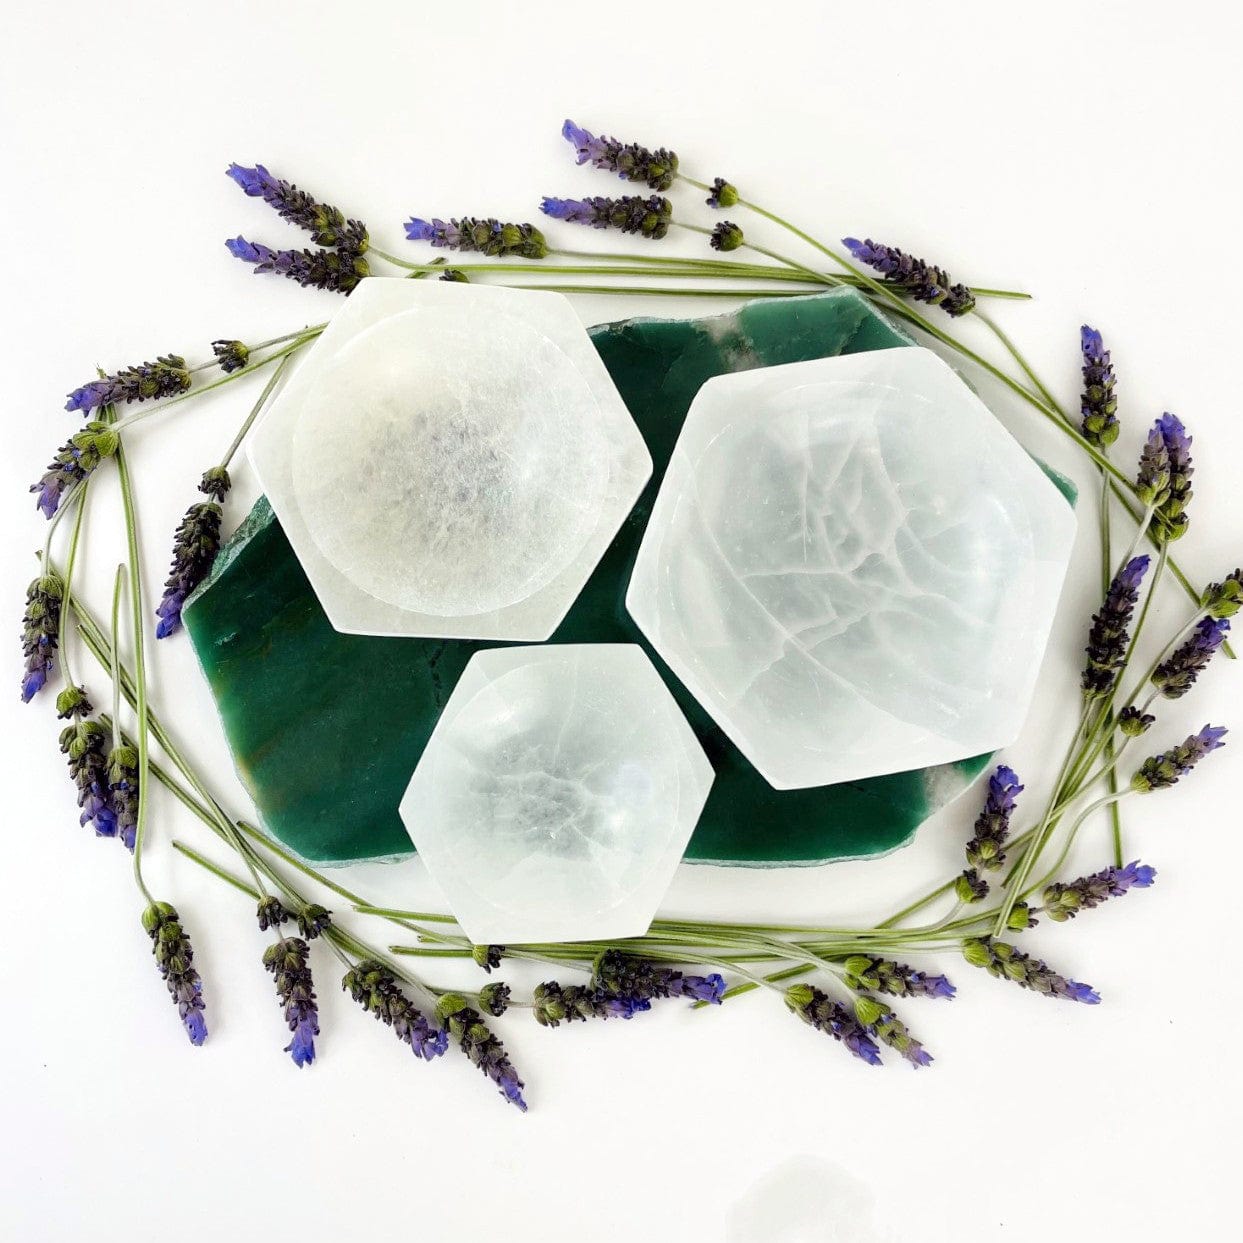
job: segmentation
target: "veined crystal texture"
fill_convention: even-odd
[[[713,769],[664,683],[640,647],[626,643],[499,648],[477,653],[466,667],[424,751],[400,805],[400,814],[413,842],[467,936],[476,944],[612,939],[646,932],[692,833],[713,781]]]
[[[781,366],[710,379],[693,401],[645,533],[627,594],[627,609],[656,650],[767,781],[779,790],[812,787],[952,761],[1011,743],[1022,727],[1076,533],[1074,515],[1053,483],[950,368],[928,350],[898,348]]]
[[[326,329],[255,430],[250,455],[257,475],[333,627],[345,633],[537,641],[551,635],[609,544],[651,474],[651,460],[641,436],[569,301],[559,294],[440,282],[373,278],[361,283]]]

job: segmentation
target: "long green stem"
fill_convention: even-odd
[[[291,347],[281,358],[276,368],[267,381],[258,399],[238,430],[220,461],[220,466],[226,469],[258,416],[263,410],[290,362],[293,353],[307,338],[302,338],[297,345]]]

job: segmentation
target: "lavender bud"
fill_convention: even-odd
[[[953,998],[956,991],[951,982],[943,975],[932,976],[916,970],[905,964],[891,960],[877,959],[862,954],[848,957],[843,965],[848,986],[859,991],[876,992],[905,997]]]
[[[496,982],[484,986],[479,992],[480,1006],[483,1011],[493,1017],[499,1017],[505,1013],[509,1005],[511,991],[509,986],[503,982]]]
[[[706,201],[709,206],[718,209],[731,207],[739,203],[739,194],[736,187],[721,177],[716,177],[713,182],[711,191]]]
[[[260,931],[278,928],[293,917],[279,899],[273,896],[266,896],[259,901],[257,907],[257,920]]]
[[[725,252],[732,251],[744,245],[744,237],[742,229],[731,221],[722,221],[715,226],[710,237],[710,244],[713,249]]]
[[[1081,329],[1081,343],[1083,383],[1081,402],[1081,430],[1085,439],[1097,448],[1104,448],[1115,442],[1119,433],[1119,425],[1116,415],[1115,377],[1108,350],[1104,349],[1101,334],[1085,324]]]
[[[296,281],[299,285],[349,294],[363,278],[370,276],[369,266],[363,255],[351,250],[275,250],[261,243],[253,243],[240,236],[226,241],[226,247],[235,257],[253,265],[256,273],[275,273]]]
[[[956,879],[954,883],[954,891],[957,900],[965,904],[972,904],[983,900],[989,893],[990,887],[987,881],[982,878],[975,867],[971,867],[964,870]]]
[[[167,638],[181,628],[182,609],[187,598],[208,575],[220,548],[223,501],[231,485],[227,469],[215,467],[205,472],[198,489],[204,494],[217,499],[192,504],[187,510],[175,533],[170,571],[160,603],[156,609],[157,618],[156,639]]]
[[[203,1044],[207,1036],[201,978],[193,966],[193,953],[189,937],[180,923],[178,913],[170,904],[155,901],[143,911],[142,922],[153,944],[153,954],[171,997],[176,1002],[181,1019],[191,1043],[197,1046]]]
[[[1009,980],[1040,995],[1096,1005],[1100,1000],[1099,994],[1089,986],[1057,974],[1042,961],[1034,958],[1008,944],[987,938],[968,938],[963,945],[964,958],[972,965],[984,968],[996,978]]]
[[[967,286],[953,283],[945,270],[914,257],[897,248],[876,243],[869,239],[843,238],[842,243],[857,261],[882,273],[886,282],[918,301],[939,306],[952,317],[958,317],[974,310],[975,296]]]
[[[446,1032],[433,1027],[426,1018],[401,991],[393,974],[379,963],[371,960],[362,960],[344,974],[342,985],[354,1000],[386,1026],[392,1028],[398,1039],[409,1045],[415,1056],[429,1061],[443,1054],[447,1048]]]
[[[563,124],[562,136],[575,147],[578,164],[591,163],[595,168],[613,172],[625,180],[633,182],[645,182],[652,190],[663,191],[668,189],[677,174],[678,159],[675,153],[664,148],[652,150],[635,143],[625,144],[606,136],[598,137],[567,119]]]
[[[213,352],[222,371],[230,373],[243,369],[248,363],[250,355],[250,348],[238,340],[223,339],[212,342]]]
[[[541,211],[552,218],[589,225],[596,228],[616,228],[627,234],[638,234],[650,240],[659,240],[666,236],[672,220],[672,205],[669,199],[656,195],[647,197],[625,196],[617,198],[595,197],[583,199],[564,199],[545,197],[541,204]]]
[[[108,758],[109,801],[115,818],[115,833],[131,852],[135,849],[139,795],[138,756],[136,749],[127,745],[113,747]]]
[[[413,241],[427,241],[434,247],[451,249],[463,252],[477,252],[489,257],[517,256],[529,259],[544,259],[548,253],[548,246],[542,233],[531,224],[504,223],[492,218],[483,219],[463,217],[449,220],[411,218],[405,225],[407,239]]]
[[[788,988],[785,995],[787,1007],[806,1023],[815,1029],[833,1037],[841,1043],[855,1056],[871,1065],[881,1065],[879,1049],[867,1029],[848,1008],[810,985],[800,984]]]
[[[301,937],[310,942],[320,936],[332,923],[331,912],[319,904],[312,903],[307,905],[295,916]]]
[[[191,377],[184,358],[172,354],[158,357],[155,363],[145,362],[102,377],[76,389],[68,396],[65,410],[86,413],[109,404],[116,405],[174,396],[191,388]]]
[[[286,1023],[292,1035],[291,1043],[284,1048],[299,1068],[313,1063],[315,1056],[314,1038],[319,1034],[318,1011],[309,962],[309,945],[300,938],[283,938],[267,948],[263,956],[264,967],[274,976],[278,998],[282,1006]]]
[[[1190,736],[1182,743],[1161,754],[1148,758],[1132,777],[1131,789],[1143,793],[1172,786],[1182,777],[1188,774],[1197,763],[1211,752],[1225,745],[1222,740],[1227,731],[1225,727],[1213,727],[1207,724],[1197,734]]]
[[[447,994],[441,997],[437,1007],[437,1018],[472,1063],[497,1085],[501,1095],[525,1113],[527,1106],[521,1094],[524,1085],[510,1061],[502,1043],[489,1029],[478,1012],[467,1005],[464,998],[456,994]]]
[[[974,825],[974,834],[967,844],[965,850],[967,862],[972,869],[998,870],[1005,861],[1004,844],[1009,834],[1011,819],[1017,804],[1017,796],[1024,789],[1013,770],[1003,765],[998,767],[990,777],[984,806]]]
[[[1090,699],[1109,695],[1126,660],[1129,641],[1129,625],[1138,599],[1140,587],[1149,565],[1149,556],[1141,555],[1130,560],[1113,578],[1101,609],[1093,618],[1086,650],[1088,659],[1080,682],[1086,698]]]
[[[882,1044],[894,1049],[916,1069],[930,1065],[933,1059],[920,1042],[911,1035],[906,1027],[891,1010],[870,998],[859,997],[855,1002],[855,1015],[859,1022]]]
[[[36,577],[27,588],[25,609],[23,617],[22,645],[25,664],[21,686],[21,700],[29,703],[46,684],[53,671],[56,653],[58,649],[63,593],[63,583],[56,574],[49,572]]]
[[[1201,602],[1208,609],[1210,616],[1217,618],[1229,618],[1235,616],[1243,604],[1243,569],[1237,568],[1222,581],[1210,584],[1205,591]]]
[[[1119,714],[1117,722],[1118,727],[1126,737],[1137,737],[1147,732],[1156,719],[1153,715],[1143,712],[1137,707],[1133,705],[1127,705]]]
[[[505,947],[501,945],[491,945],[485,944],[472,946],[472,957],[475,963],[487,973],[500,966],[504,955]]]
[[[1112,897],[1122,896],[1132,888],[1146,888],[1154,883],[1156,872],[1154,868],[1135,861],[1123,867],[1111,866],[1093,874],[1068,883],[1055,883],[1046,887],[1042,894],[1043,908],[1048,917],[1058,923],[1073,919],[1080,910],[1090,910]]]
[[[365,252],[369,244],[366,227],[358,220],[347,220],[339,208],[319,202],[306,192],[286,181],[277,179],[262,165],[249,168],[234,163],[225,171],[249,197],[262,197],[283,218],[311,233],[313,241],[319,246],[346,249],[358,254]]]
[[[83,686],[68,686],[59,693],[56,702],[57,714],[60,719],[74,720],[89,716],[93,711],[93,707]]]
[[[77,789],[77,803],[81,810],[80,821],[81,826],[91,825],[97,836],[109,837],[117,835],[117,820],[109,794],[109,776],[105,748],[110,735],[102,724],[92,719],[82,719],[62,730],[59,741],[61,752],[67,756],[69,771]]]
[[[1177,699],[1186,694],[1194,684],[1199,674],[1206,668],[1214,654],[1223,643],[1230,628],[1230,621],[1206,616],[1196,626],[1190,638],[1157,667],[1152,676],[1152,682],[1164,698]]]
[[[104,459],[114,455],[119,445],[119,436],[110,426],[100,422],[90,422],[61,447],[39,481],[28,489],[37,494],[36,506],[49,520],[55,514],[67,492],[87,479]]]

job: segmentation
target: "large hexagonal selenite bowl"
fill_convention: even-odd
[[[927,350],[899,348],[780,366],[710,379],[692,403],[644,536],[627,594],[627,608],[654,648],[770,784],[779,789],[812,787],[952,761],[1011,743],[1022,727],[1076,533],[1074,516],[1057,488],[946,363]]]
[[[713,769],[663,681],[641,648],[627,643],[498,648],[474,654],[456,685],[401,801],[400,814],[413,842],[467,936],[476,944],[581,940],[636,936],[646,931],[671,880],[713,783]]]
[[[399,279],[370,279],[362,283],[331,322],[254,433],[250,460],[332,626],[345,633],[538,641],[549,637],[598,563],[652,471],[646,446],[577,315],[561,294]]]

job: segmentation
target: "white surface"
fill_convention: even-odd
[[[712,785],[713,770],[671,694],[642,648],[629,644],[555,645],[487,650],[474,655],[454,689],[401,801],[401,816],[421,858],[467,935],[476,944],[602,940],[643,935],[658,911]]]
[[[708,380],[692,403],[644,535],[626,598],[627,609],[662,657],[769,782],[779,790],[825,785],[959,760],[1010,744],[1020,732],[1047,642],[1075,535],[1076,519],[1059,490],[947,364],[926,350],[902,347],[732,374]]]
[[[652,462],[636,426],[567,298],[552,293],[393,278],[369,280],[337,309],[328,327],[256,427],[250,450],[254,470],[334,627],[344,632],[533,641],[546,639],[562,619],[650,477]]]
[[[460,1056],[422,1065],[338,990],[329,961],[316,954],[325,1029],[313,1069],[293,1068],[249,905],[168,849],[173,835],[224,855],[167,797],[156,799],[148,866],[152,886],[185,914],[209,992],[211,1039],[191,1050],[156,977],[123,850],[79,831],[50,704],[18,705],[17,620],[43,526],[25,489],[72,427],[63,396],[93,371],[179,348],[201,360],[214,336],[276,334],[325,317],[339,300],[251,274],[222,245],[239,232],[276,243],[296,236],[223,176],[229,161],[264,162],[360,215],[395,249],[406,215],[476,211],[532,219],[541,193],[606,194],[625,187],[574,165],[558,131],[563,118],[679,150],[690,173],[730,176],[818,233],[891,239],[969,279],[1032,289],[1034,304],[992,307],[1067,403],[1077,394],[1077,327],[1086,320],[1105,331],[1121,376],[1126,461],[1161,409],[1178,411],[1196,436],[1197,494],[1180,558],[1201,581],[1238,563],[1243,429],[1232,377],[1243,327],[1228,253],[1243,190],[1227,138],[1240,124],[1237,12],[1219,3],[928,3],[669,6],[658,13],[541,3],[466,7],[223,3],[195,10],[153,2],[101,7],[78,2],[9,10],[4,41],[6,282],[3,572],[10,682],[1,697],[7,855],[0,918],[0,1236],[26,1243],[130,1240],[156,1234],[193,1243],[303,1231],[351,1239],[484,1232],[508,1239],[666,1240],[1045,1243],[1053,1235],[1152,1241],[1226,1231],[1237,1216],[1234,1144],[1240,1107],[1236,963],[1239,741],[1210,758],[1186,787],[1131,804],[1130,850],[1161,869],[1156,886],[1031,937],[1046,958],[1104,993],[1098,1008],[1046,1002],[946,960],[961,997],[902,1009],[938,1060],[928,1071],[866,1067],[762,997],[699,1013],[665,1005],[633,1021],[547,1032],[520,1017],[498,1024],[528,1083],[529,1114],[509,1109]],[[666,908],[673,913],[852,920],[882,916],[959,867],[973,813],[970,795],[925,827],[912,847],[881,861],[786,873],[680,868]],[[254,388],[187,406],[133,438],[150,589],[163,581],[172,529],[253,399]],[[1008,756],[1037,805],[1057,764],[1096,588],[1094,531],[1086,520],[1031,721]],[[230,807],[245,808],[188,645],[177,640],[155,652],[155,695]],[[1162,744],[1209,720],[1238,726],[1243,669],[1221,665],[1153,734]],[[1025,445],[1090,487],[1092,475],[1058,433],[981,387]],[[101,605],[121,551],[113,491],[102,487],[89,545],[92,600]],[[418,866],[359,869],[356,887],[377,898],[439,904]],[[585,321],[638,312],[703,314],[703,302],[578,301]],[[1182,596],[1165,590],[1155,619],[1164,630],[1185,617]],[[1103,825],[1083,838],[1085,867],[1105,861]],[[244,514],[255,482],[241,469],[228,520]],[[549,227],[550,236],[615,248],[608,235]],[[773,247],[781,235],[739,212],[740,224]],[[678,192],[679,209],[711,223],[693,194]]]

